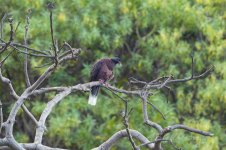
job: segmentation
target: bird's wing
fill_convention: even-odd
[[[97,81],[98,79],[98,75],[101,70],[102,66],[103,66],[103,62],[101,61],[99,61],[93,65],[91,73],[91,81]]]
[[[108,67],[107,64],[103,64],[103,66],[102,66],[100,71],[99,74],[98,78],[102,79],[102,80],[106,81],[110,79],[113,73]]]

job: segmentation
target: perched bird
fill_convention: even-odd
[[[105,82],[110,80],[114,78],[113,72],[113,68],[114,68],[116,64],[120,63],[120,58],[116,57],[112,58],[105,58],[98,61],[93,65],[91,72],[91,77],[90,81],[100,81],[101,83],[105,83]],[[89,97],[88,104],[92,105],[96,105],[98,91],[99,91],[100,86],[93,86],[91,89],[91,91]]]

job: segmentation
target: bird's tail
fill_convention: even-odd
[[[99,86],[93,86],[91,89],[91,91],[89,97],[88,104],[92,105],[96,105],[97,97],[99,89]]]

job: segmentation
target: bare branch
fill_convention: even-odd
[[[54,148],[49,147],[41,144],[33,143],[22,143],[20,144],[24,149],[31,150],[68,150],[68,149]]]
[[[18,22],[14,32],[15,32],[16,35],[16,33],[18,28],[21,22]]]
[[[151,102],[147,101],[147,103],[151,105],[152,107],[153,108],[158,111],[164,120],[166,120],[166,118],[162,112],[153,104]]]
[[[128,119],[129,121],[129,117],[128,114],[129,116],[128,109],[128,101],[124,101],[125,107],[125,112],[123,118],[124,119],[123,123],[126,129],[127,135],[128,133],[128,138],[133,148],[133,150],[139,150],[139,147],[137,147],[133,139],[129,129],[129,124]]]
[[[0,67],[2,67],[4,63],[7,59],[14,51],[13,49],[11,52],[7,54],[7,55],[0,63]]]
[[[22,106],[23,111],[30,117],[30,119],[36,124],[34,125],[38,126],[38,122],[34,116],[27,108],[24,103]]]
[[[10,26],[10,37],[9,42],[13,42],[14,38],[14,34],[13,25],[13,18],[8,18],[8,19]]]
[[[1,26],[0,24],[1,30],[1,34],[0,38],[3,38],[3,24],[7,15],[6,13],[5,13],[2,18],[1,21]]]
[[[1,54],[5,51],[6,51],[10,44],[10,42],[9,42],[5,44],[1,50],[0,53]]]
[[[147,84],[147,82],[143,81],[141,81],[133,77],[130,77],[129,80],[130,83],[137,84]]]
[[[93,150],[104,150],[102,149],[106,150],[109,149],[119,140],[124,137],[128,137],[127,131],[124,129],[125,130],[121,130],[117,132],[113,135],[106,141],[99,146],[99,147],[92,149]],[[130,133],[132,137],[138,140],[142,143],[146,143],[150,142],[146,137],[139,132],[135,130],[129,129]],[[152,143],[145,145],[147,148],[152,149],[154,148],[154,144]]]
[[[71,88],[68,88],[68,89],[58,94],[49,102],[48,102],[46,107],[43,111],[40,118],[38,124],[39,122],[39,126],[36,129],[35,141],[33,142],[41,144],[42,140],[42,137],[44,133],[44,129],[43,127],[45,126],[45,122],[47,118],[51,112],[53,107],[58,103],[65,97],[71,93]]]
[[[147,97],[148,97],[145,93],[141,96],[142,100],[142,107],[143,113],[144,123],[145,123],[151,127],[155,128],[160,134],[163,130],[162,127],[158,124],[149,120],[147,110]]]
[[[11,95],[16,99],[20,98],[19,97],[16,93],[14,89],[10,80],[2,75],[1,68],[0,69],[0,80],[4,83],[8,85],[10,92]]]
[[[25,53],[24,58],[24,67],[25,79],[27,87],[31,86],[31,85],[28,73],[28,55],[26,54]],[[24,45],[27,46],[27,40],[29,27],[30,21],[29,23],[31,10],[29,8],[28,13],[28,14],[26,18],[25,32],[24,39]],[[27,53],[28,49],[27,51],[27,48],[25,48],[25,52]]]
[[[27,47],[27,46],[20,44],[12,42],[5,42],[4,40],[0,39],[0,41],[4,42],[2,43],[0,43],[1,46],[2,44],[3,48],[0,52],[1,55],[8,47],[9,46],[13,48],[19,52],[25,54],[38,57],[42,57],[53,58],[55,57],[47,54],[48,53],[42,52],[42,51]],[[24,48],[28,50],[30,50],[36,53],[31,53],[30,53],[19,49],[18,47]],[[35,54],[37,53],[41,53],[39,54]]]
[[[104,87],[110,91],[120,99],[127,105],[127,100],[118,95],[118,94],[107,86],[102,85],[104,86],[102,87]],[[127,112],[127,109],[126,110]]]
[[[0,70],[0,78],[2,82],[8,85],[10,92],[10,94],[15,98],[13,99],[17,99],[15,100],[19,99],[19,97],[15,91],[10,80],[9,79],[2,76],[1,69]],[[36,125],[37,126],[38,126],[38,122],[32,114],[32,113],[29,112],[29,111],[23,103],[22,108],[24,111],[32,120]]]
[[[13,43],[15,42],[11,43],[11,45],[18,47],[24,48],[28,50],[30,50],[36,53],[39,53],[45,55],[49,55],[47,53],[39,50],[37,50],[33,48],[31,48],[27,46],[17,43]]]
[[[31,53],[24,51],[23,51],[19,49],[15,46],[11,44],[8,46],[10,46],[19,52],[25,54],[32,56],[39,57],[53,58],[55,58],[53,56],[40,54]]]
[[[186,126],[181,124],[177,124],[175,125],[166,127],[163,132],[162,134],[163,136],[168,133],[176,129],[182,129],[187,131],[196,133],[201,135],[208,136],[213,136],[213,134],[208,132],[203,131],[189,127]]]
[[[3,146],[8,144],[8,142],[6,138],[1,139],[0,137],[0,146]]]
[[[157,140],[158,140],[160,141],[156,142],[155,147],[157,149],[161,149],[161,141],[166,134],[173,131],[173,130],[178,129],[182,129],[187,131],[196,133],[201,135],[208,136],[213,136],[213,134],[211,133],[200,130],[185,126],[185,125],[180,124],[176,124],[176,125],[165,127],[167,128],[164,128],[157,138]],[[169,142],[176,148],[174,144],[171,142],[173,141]]]
[[[54,53],[54,58],[56,65],[58,64],[58,60],[57,49],[56,42],[54,40],[53,23],[52,14],[52,8],[48,7],[50,12],[50,24],[51,36],[52,42]],[[53,4],[50,3],[49,6],[52,5],[50,6],[54,7]]]
[[[1,135],[1,131],[3,122],[3,118],[2,107],[2,103],[0,99],[0,133]]]

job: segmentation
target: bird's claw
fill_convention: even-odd
[[[104,84],[104,80],[100,79],[99,78],[99,82],[102,84]]]

